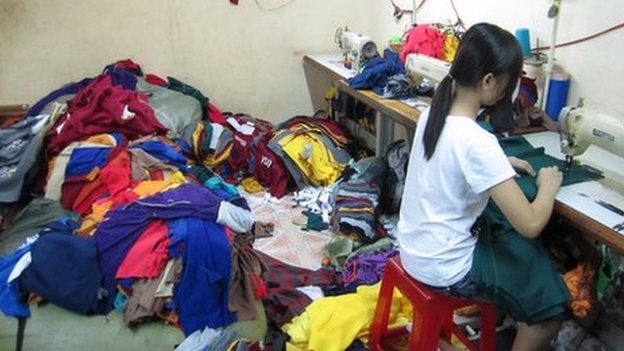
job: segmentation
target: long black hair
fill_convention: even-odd
[[[449,73],[439,84],[434,94],[423,138],[425,157],[428,161],[433,154],[442,131],[453,100],[453,83],[463,86],[470,87],[476,86],[489,72],[496,77],[508,76],[508,80],[505,92],[504,99],[511,99],[522,70],[523,59],[519,43],[511,33],[495,25],[487,23],[480,23],[474,25],[464,34]]]

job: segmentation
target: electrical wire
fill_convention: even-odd
[[[464,23],[460,16],[458,11],[454,2],[454,0],[450,0],[452,7],[457,18],[457,25],[459,25],[465,32],[466,30],[466,28]]]
[[[569,46],[584,42],[595,38],[616,30],[620,29],[624,26],[624,22],[623,22],[616,25],[594,34],[571,41],[559,44],[554,47],[559,48]],[[538,47],[531,50],[536,51],[549,49],[551,46],[545,46],[543,47]]]
[[[297,0],[288,0],[281,4],[274,7],[268,8],[270,7],[266,7],[260,3],[260,0],[255,0],[256,6],[262,11],[270,12],[271,11],[275,11],[283,8],[295,2]]]

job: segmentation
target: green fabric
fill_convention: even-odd
[[[323,217],[318,214],[316,214],[308,210],[306,210],[301,213],[308,217],[307,218],[306,228],[311,230],[320,231],[325,230],[329,228],[328,224],[323,222]]]
[[[65,210],[58,201],[42,198],[35,198],[21,211],[14,218],[9,229],[0,234],[0,257],[11,253],[21,245],[27,237],[38,233],[44,226],[61,218],[65,217],[69,217],[79,222],[81,221],[80,217],[73,212]]]
[[[388,237],[385,237],[378,240],[371,244],[362,246],[350,253],[346,260],[359,254],[379,251],[387,251],[394,247],[395,245],[394,241]]]
[[[550,261],[548,252],[543,248],[539,241],[526,238],[517,233],[494,202],[490,200],[483,214],[482,218],[486,224],[481,232],[475,249],[471,277],[473,281],[485,290],[489,298],[493,299],[499,310],[512,316],[515,320],[531,324],[546,320],[566,313],[570,295],[563,280]],[[534,148],[523,137],[514,137],[500,140],[501,145],[508,156],[516,156],[529,162],[537,172],[540,168],[556,165],[563,169],[563,161],[544,154],[544,148]],[[563,186],[589,180],[601,178],[601,175],[575,164],[564,176]],[[516,179],[520,187],[529,200],[533,201],[537,193],[535,178],[527,174]]]
[[[208,108],[209,99],[201,93],[201,91],[192,86],[185,83],[175,78],[171,77],[167,77],[168,82],[170,86],[168,88],[182,93],[186,95],[194,97],[200,103],[204,116]]]
[[[151,84],[142,79],[138,79],[137,86],[137,92],[147,94],[149,105],[153,109],[156,119],[164,126],[168,129],[167,135],[170,139],[174,139],[179,136],[186,141],[190,141],[196,125],[202,118],[202,108],[198,102],[192,97],[184,94],[173,89],[169,89],[156,85]]]
[[[337,271],[341,271],[345,261],[349,255],[353,252],[354,248],[354,241],[346,237],[342,236],[335,236],[330,243],[325,246],[323,251],[326,258],[328,258],[330,262],[334,267]]]

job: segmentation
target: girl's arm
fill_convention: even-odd
[[[538,192],[534,201],[530,203],[513,178],[508,179],[491,188],[488,193],[517,232],[528,238],[534,238],[538,236],[546,225],[552,213],[555,197],[561,185],[562,179],[562,174],[557,167],[548,167],[540,169],[537,179]]]

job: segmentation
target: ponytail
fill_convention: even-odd
[[[447,75],[439,84],[434,94],[423,138],[425,157],[427,161],[433,156],[435,149],[451,107],[453,96],[453,80],[450,75]]]
[[[520,46],[516,38],[510,33],[494,25],[486,23],[481,23],[472,26],[464,35],[457,50],[450,72],[439,84],[435,92],[432,102],[427,123],[425,127],[423,139],[425,160],[430,160],[434,153],[453,102],[453,85],[464,87],[476,87],[486,74],[490,73],[497,77],[505,77],[507,84],[505,88],[504,100],[509,101],[522,71],[523,58]]]

